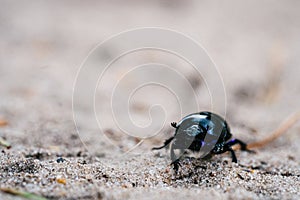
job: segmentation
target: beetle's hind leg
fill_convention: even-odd
[[[164,145],[160,147],[155,147],[151,149],[153,150],[157,150],[167,147],[171,142],[174,138],[175,137],[172,137],[168,139],[164,142]]]
[[[237,163],[237,159],[234,151],[231,146],[233,145],[229,142],[227,143],[219,149],[218,147],[213,153],[216,154],[221,154],[229,151],[231,154],[232,158],[232,162],[233,162]]]
[[[246,151],[251,153],[255,153],[255,151],[250,150],[247,148],[247,144],[238,139],[233,139],[231,140],[225,144],[225,146],[223,150],[223,152],[228,151],[231,153],[232,158],[232,162],[233,162],[237,163],[237,159],[234,151],[232,147],[233,145],[238,144],[240,145],[242,151]]]
[[[232,158],[232,162],[233,162],[237,163],[237,159],[234,151],[230,146],[228,149],[228,151],[230,151]]]

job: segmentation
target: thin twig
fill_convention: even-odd
[[[8,122],[6,120],[0,119],[0,127],[3,127],[8,125]]]
[[[300,120],[300,112],[298,112],[293,114],[289,117],[276,129],[271,133],[270,137],[268,137],[260,141],[254,142],[247,145],[248,148],[250,149],[257,148],[261,148],[275,140],[282,135],[287,132],[289,128],[290,128]]]

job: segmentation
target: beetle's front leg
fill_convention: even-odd
[[[180,161],[179,163],[180,157],[178,159],[177,157],[174,150],[175,150],[174,145],[174,143],[171,147],[170,153],[172,162],[171,165],[173,165],[173,168],[176,174],[177,174],[179,167],[180,165],[181,167]]]
[[[168,146],[174,138],[175,137],[172,137],[168,139],[164,142],[164,145],[160,147],[155,147],[151,149],[153,150],[158,150]]]

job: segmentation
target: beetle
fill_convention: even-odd
[[[243,151],[254,152],[247,148],[247,144],[240,140],[235,138],[231,139],[232,135],[230,131],[230,128],[225,119],[218,115],[212,112],[204,111],[205,112],[194,113],[186,116],[180,121],[178,123],[174,122],[171,123],[171,126],[175,128],[175,135],[165,141],[163,146],[157,147],[152,148],[152,150],[158,150],[169,146],[172,141],[170,152],[173,168],[177,174],[180,164],[179,160],[181,156],[177,157],[175,153],[175,149],[180,150],[182,156],[188,150],[195,152],[203,152],[202,158],[209,158],[217,154],[221,154],[229,151],[231,154],[232,162],[238,162],[234,151],[232,148],[233,145],[239,144],[241,148],[239,148]]]

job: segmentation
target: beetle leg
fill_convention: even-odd
[[[233,139],[231,140],[225,144],[225,148],[223,149],[224,153],[226,151],[230,151],[232,158],[232,162],[237,162],[237,159],[234,151],[231,147],[236,144],[239,144],[241,146],[241,150],[244,151],[251,152],[249,153],[254,153],[254,151],[250,150],[247,148],[247,144],[238,139]]]
[[[170,164],[173,165],[173,168],[176,174],[178,173],[179,166],[180,168],[181,166],[181,165],[179,161],[179,159],[178,159],[174,161]]]
[[[230,146],[228,149],[228,151],[230,151],[232,158],[232,162],[233,162],[237,163],[237,159],[234,151]]]
[[[230,147],[233,145],[229,142],[227,143],[219,149],[217,147],[216,151],[212,152],[215,154],[220,154],[224,153],[228,151],[231,153],[232,158],[232,162],[235,162],[236,164],[237,160],[234,150]]]
[[[180,157],[178,159],[176,156],[174,151],[174,147],[172,144],[171,148],[170,153],[171,151],[171,158],[172,162],[171,165],[173,165],[173,168],[176,174],[177,174],[179,167],[180,165],[181,167],[181,165],[179,161]]]
[[[172,137],[168,139],[164,142],[164,145],[160,147],[155,147],[151,149],[153,150],[158,150],[163,148],[169,145],[169,143],[175,138],[173,137]]]
[[[177,123],[176,122],[172,122],[171,125],[172,127],[177,128]]]

